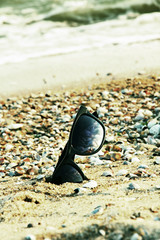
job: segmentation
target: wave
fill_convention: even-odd
[[[88,24],[116,18],[121,15],[128,14],[128,17],[132,17],[132,18],[138,14],[142,14],[147,13],[156,12],[160,11],[160,0],[108,0],[59,0],[61,1],[53,0],[27,0],[29,1],[23,0],[0,0],[0,8],[8,7],[8,11],[11,11],[14,15],[22,16],[27,18],[27,23],[31,24],[37,21],[44,20],[48,21],[61,22],[66,22],[71,25],[75,23],[79,25]],[[129,13],[136,13],[132,14]]]

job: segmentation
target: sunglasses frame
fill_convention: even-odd
[[[65,146],[65,147],[60,156],[57,164],[53,173],[51,182],[56,184],[60,184],[62,183],[58,183],[58,178],[56,175],[61,166],[66,165],[70,165],[76,169],[80,174],[83,180],[88,180],[88,178],[87,178],[79,167],[74,161],[75,154],[76,155],[85,156],[92,155],[96,153],[100,150],[103,145],[105,138],[105,128],[102,122],[94,116],[94,113],[92,114],[88,111],[86,107],[82,105],[79,109],[76,116],[72,126],[68,141]],[[104,133],[102,141],[100,146],[94,151],[90,153],[85,153],[83,154],[79,152],[73,147],[72,142],[73,133],[77,122],[82,115],[86,115],[96,120],[102,127],[104,131]]]

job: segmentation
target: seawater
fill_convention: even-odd
[[[98,48],[102,47],[106,45],[131,44],[148,41],[152,41],[160,39],[160,0],[27,0],[0,0],[0,54],[1,52],[0,64],[5,64],[15,62],[23,61],[29,58],[33,58],[52,55],[63,54],[85,50],[85,49]]]

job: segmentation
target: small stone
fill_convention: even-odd
[[[0,178],[4,177],[5,175],[5,173],[4,172],[0,172]]]
[[[154,164],[160,165],[160,157],[156,157],[154,161]]]
[[[64,115],[62,119],[62,123],[69,122],[71,119],[70,115],[66,114],[67,115]]]
[[[104,107],[99,107],[97,110],[98,117],[104,117],[107,112],[107,109]]]
[[[135,117],[135,121],[139,121],[144,119],[144,115],[141,113],[140,113]]]
[[[115,137],[113,136],[106,136],[106,139],[105,139],[107,143],[114,143],[115,141]]]
[[[137,168],[139,169],[140,168],[144,169],[149,168],[147,165],[141,165]]]
[[[95,166],[98,165],[103,165],[103,161],[96,157],[90,157],[90,164]]]
[[[129,190],[135,190],[138,189],[136,190],[140,189],[140,186],[138,184],[134,183],[130,183],[128,187]]]
[[[113,177],[113,176],[112,172],[108,171],[104,171],[106,172],[103,172],[102,176],[109,177]]]
[[[129,165],[129,162],[128,161],[124,161],[123,164],[124,165]]]
[[[156,216],[155,218],[154,216],[154,221],[160,221],[160,216]]]
[[[156,126],[157,120],[158,119],[154,119],[150,121],[149,120],[148,127],[149,128],[150,128],[154,126],[155,124]]]
[[[42,180],[45,176],[46,175],[40,174],[37,176],[37,180]]]
[[[30,234],[31,235],[27,235],[25,238],[25,240],[36,240],[36,237],[34,235]]]
[[[126,176],[130,178],[128,179],[135,179],[139,177],[135,174],[130,173]]]
[[[160,190],[160,185],[156,185],[155,188],[156,190]]]
[[[102,229],[100,229],[99,232],[102,236],[105,236],[106,234],[106,232]]]
[[[15,147],[13,145],[8,143],[7,145],[6,143],[5,150],[8,151],[9,151]]]
[[[142,240],[142,238],[138,233],[134,233],[131,237],[130,240]]]
[[[128,171],[124,169],[121,170],[120,169],[116,175],[117,176],[122,176],[127,175]]]
[[[139,158],[135,156],[136,157],[132,157],[131,160],[132,163],[136,162],[140,162]]]
[[[160,125],[159,124],[155,124],[157,125],[152,126],[149,131],[149,133],[153,135],[157,135],[160,134]]]
[[[88,188],[92,189],[98,186],[97,182],[93,180],[91,180],[82,186],[84,187],[82,188]]]
[[[102,94],[103,99],[108,99],[109,92],[107,91],[103,91]]]
[[[74,189],[74,192],[77,194],[81,194],[87,191],[86,188],[83,187],[81,188],[82,187]]]
[[[139,96],[142,97],[146,97],[146,93],[142,90],[141,92],[140,90]]]
[[[33,224],[31,223],[30,222],[27,226],[27,228],[33,228]]]
[[[103,207],[101,206],[97,206],[91,213],[91,215],[100,214],[104,213],[103,212]]]
[[[146,109],[144,111],[144,115],[147,117],[151,117],[153,114],[150,110]]]

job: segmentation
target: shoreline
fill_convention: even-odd
[[[28,94],[32,92],[45,91],[54,89],[55,91],[60,90],[69,89],[76,87],[86,86],[95,82],[105,79],[107,74],[112,74],[112,78],[133,77],[140,73],[149,74],[158,73],[160,69],[159,65],[160,61],[160,41],[154,41],[139,44],[108,46],[101,48],[92,49],[79,52],[62,55],[44,57],[32,59],[29,59],[23,62],[0,65],[0,96],[6,98],[9,96],[15,96],[21,94]]]

